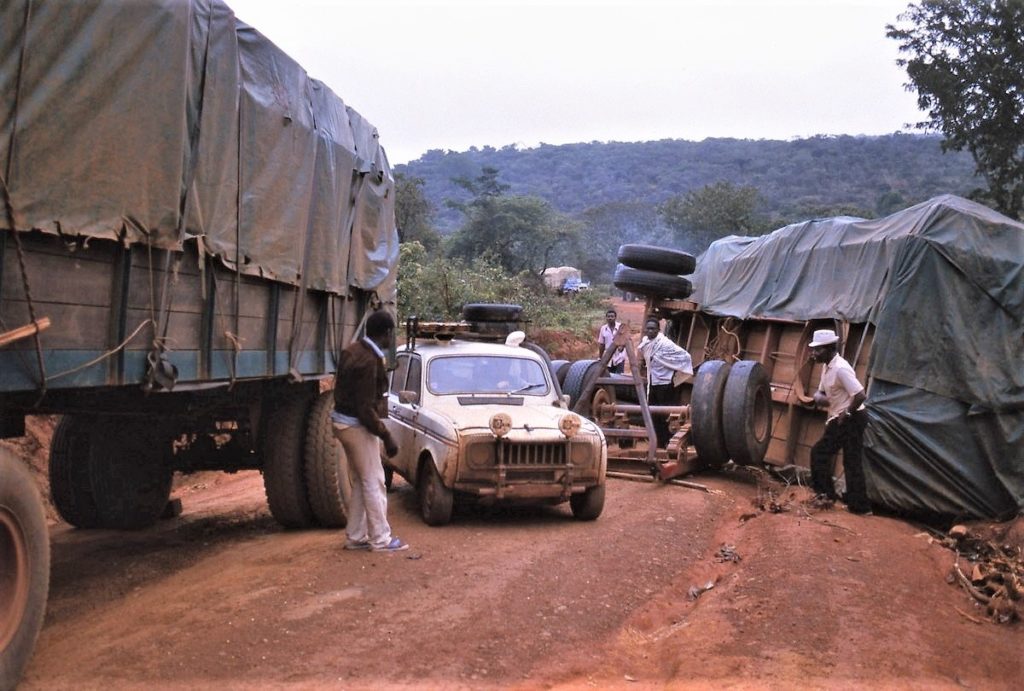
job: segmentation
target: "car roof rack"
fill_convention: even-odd
[[[509,334],[521,329],[519,320],[501,321],[421,321],[417,316],[409,316],[405,323],[406,341],[405,350],[415,350],[417,339],[430,339],[441,342],[446,342],[456,338],[467,340],[491,342],[503,342]]]

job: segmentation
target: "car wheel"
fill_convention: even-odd
[[[730,364],[720,360],[711,360],[703,362],[698,368],[694,376],[691,400],[691,434],[699,459],[709,467],[715,469],[722,467],[729,459],[723,424],[723,403],[724,393],[730,371]]]
[[[619,247],[617,258],[618,262],[628,267],[675,275],[684,275],[693,273],[696,267],[696,258],[691,254],[682,251],[661,247],[639,244],[626,244]]]
[[[606,485],[602,484],[588,488],[585,492],[571,495],[570,500],[570,506],[574,517],[578,520],[587,521],[594,520],[599,517],[603,510],[605,499],[605,491]]]
[[[652,297],[683,299],[692,294],[693,290],[691,282],[683,277],[634,268],[619,264],[615,271],[613,282],[617,288]]]
[[[417,486],[421,515],[425,523],[432,526],[444,525],[450,522],[453,513],[454,497],[453,491],[445,486],[432,460],[428,458],[421,463]]]
[[[725,441],[730,457],[738,464],[750,466],[760,464],[764,458],[771,438],[771,395],[769,378],[762,365],[758,361],[744,360],[732,364],[724,391],[722,417],[729,422],[725,428]]]

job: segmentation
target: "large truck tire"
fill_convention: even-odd
[[[327,528],[344,528],[347,521],[347,510],[351,489],[344,453],[341,443],[335,438],[329,415],[334,405],[333,390],[321,393],[314,403],[310,412],[305,441],[305,475],[309,501],[313,514],[320,525]]]
[[[314,525],[314,516],[308,493],[305,472],[304,450],[308,415],[313,399],[304,394],[290,395],[287,400],[267,414],[262,424],[261,439],[264,485],[270,511],[276,521],[286,528],[306,528]]]
[[[150,418],[121,418],[112,416],[98,419],[92,431],[89,471],[100,527],[121,530],[136,530],[148,527],[157,522],[165,510],[170,496],[173,475],[172,458],[172,436],[159,420]]]
[[[693,291],[691,282],[685,277],[634,268],[619,264],[614,272],[613,283],[617,288],[630,292],[653,297],[669,299],[683,299],[690,296]]]
[[[685,275],[693,273],[696,267],[696,258],[691,254],[678,250],[642,244],[626,244],[619,247],[617,258],[618,262],[628,267],[675,275]]]
[[[85,416],[65,415],[57,423],[51,441],[48,469],[51,500],[60,517],[75,528],[87,529],[100,527],[100,518],[92,488],[90,475],[91,435],[96,419]]]
[[[588,381],[592,378],[597,376],[600,368],[600,361],[596,359],[584,359],[572,363],[567,371],[562,391],[570,396],[569,408],[574,409]]]
[[[43,622],[48,594],[50,571],[50,552],[48,531],[42,501],[35,483],[23,462],[5,448],[0,448],[0,690],[15,689],[30,658]]]
[[[730,374],[730,364],[720,360],[710,360],[704,362],[698,367],[694,377],[691,399],[691,434],[699,459],[709,467],[713,469],[721,468],[730,458],[726,443],[723,417],[725,390]]]
[[[769,378],[762,365],[758,361],[742,360],[732,365],[725,388],[723,402],[723,417],[727,421],[725,429],[725,442],[730,456],[735,463],[748,466],[760,464],[764,459],[771,437],[772,422],[771,409],[771,395]]]

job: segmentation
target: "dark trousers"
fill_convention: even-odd
[[[823,437],[811,448],[811,471],[813,491],[817,494],[822,494],[834,499],[837,497],[832,476],[835,455],[841,449],[843,453],[843,462],[846,484],[845,503],[854,511],[867,511],[870,507],[867,495],[862,460],[863,434],[867,421],[867,412],[863,410],[853,412],[848,418],[837,418],[827,423]]]
[[[608,368],[608,372],[612,374],[622,374],[624,370],[624,362],[613,365],[609,364]]]
[[[651,385],[649,391],[649,405],[678,405],[679,401],[678,390],[672,383],[660,385]],[[657,438],[657,444],[659,448],[665,448],[672,436],[669,430],[668,417],[663,415],[652,415],[652,420]]]

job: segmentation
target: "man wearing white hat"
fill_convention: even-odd
[[[824,435],[811,449],[811,472],[813,489],[819,502],[830,502],[837,498],[832,473],[834,457],[842,448],[846,485],[845,501],[850,512],[858,514],[871,514],[862,464],[862,440],[867,421],[867,414],[864,404],[866,397],[864,388],[857,379],[854,368],[838,352],[838,336],[832,329],[815,330],[810,346],[812,359],[824,365],[820,385],[814,396],[815,407],[828,409],[828,414]]]

